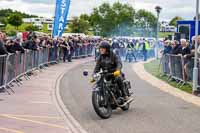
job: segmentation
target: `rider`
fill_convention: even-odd
[[[121,73],[122,65],[122,63],[119,57],[111,51],[111,47],[109,43],[105,41],[102,41],[99,47],[100,51],[100,55],[98,59],[97,58],[96,67],[95,65],[94,73],[97,73],[101,70],[99,69],[106,70],[110,73],[114,73],[113,74],[116,79],[116,81],[118,85],[121,90],[124,97],[126,101],[133,100],[131,99],[130,99],[127,93],[129,93],[125,90],[125,86],[123,82],[123,77]]]

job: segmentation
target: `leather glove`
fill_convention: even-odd
[[[94,83],[95,82],[94,78],[91,78],[90,81],[90,83]]]
[[[114,77],[116,77],[120,76],[121,72],[118,70],[117,70],[113,73]]]

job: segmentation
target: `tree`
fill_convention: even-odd
[[[107,3],[103,3],[102,5],[97,8],[94,8],[89,20],[91,25],[95,31],[98,30],[102,36],[110,36],[114,34],[120,34],[120,32],[124,32],[122,30],[126,28],[119,28],[123,26],[121,25],[126,25],[127,27],[131,26],[134,22],[135,10],[130,6],[126,4],[122,4],[118,2],[115,2],[111,7],[111,5]]]
[[[183,20],[183,18],[179,16],[175,16],[170,22],[169,24],[173,26],[176,26],[177,25],[177,21],[182,20]]]
[[[148,25],[150,27],[154,27],[152,28],[156,27],[157,22],[157,18],[150,12],[147,11],[143,9],[139,10],[136,14],[136,18],[137,22],[136,24],[139,24],[136,26],[142,27],[146,27]]]
[[[13,26],[17,27],[16,28],[17,30],[19,26],[22,25],[23,21],[22,22],[22,17],[18,14],[12,14],[7,18],[7,22]]]
[[[11,15],[12,14],[17,14],[21,16],[23,17],[21,18],[26,18],[39,17],[35,15],[31,15],[17,11],[14,11],[10,9],[1,9],[0,12],[0,23],[2,23],[6,25],[7,25],[7,17]]]
[[[73,18],[73,23],[69,24],[69,28],[71,32],[79,32],[86,33],[89,31],[93,31],[94,33],[98,33],[98,35],[105,36],[112,36],[127,35],[125,36],[133,35],[134,32],[138,32],[134,28],[153,29],[155,31],[156,27],[157,19],[152,13],[145,10],[140,10],[136,12],[134,8],[131,6],[127,4],[123,4],[119,2],[117,2],[112,5],[108,3],[104,3],[98,7],[93,9],[93,11],[90,15],[84,14],[83,14],[79,17],[77,17]]]
[[[36,26],[32,25],[29,25],[25,27],[25,30],[28,31],[38,31],[40,29]]]
[[[87,34],[90,27],[89,21],[86,19],[88,19],[87,15],[83,14],[85,15],[81,15],[78,19],[78,17],[73,17],[73,19],[71,23],[69,25],[69,31],[75,33],[86,33]]]

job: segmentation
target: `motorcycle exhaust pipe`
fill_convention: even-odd
[[[112,98],[113,96],[114,101],[118,107],[123,107],[132,102],[134,100],[132,99],[131,99],[126,102],[122,105],[119,105],[118,101],[117,100],[111,91]]]

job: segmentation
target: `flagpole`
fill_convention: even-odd
[[[53,34],[55,21],[56,10],[57,4],[57,0],[55,0],[55,2],[54,13],[53,18],[52,29],[51,34],[51,38],[53,38]]]

